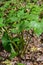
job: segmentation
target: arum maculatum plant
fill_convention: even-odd
[[[38,36],[43,32],[43,5],[39,6],[36,4],[37,5],[30,3],[30,2],[25,4],[23,8],[23,3],[20,3],[19,1],[19,5],[16,1],[12,2],[14,1],[8,1],[6,2],[1,2],[0,9],[0,32],[2,36],[1,38],[2,42],[2,44],[5,50],[11,53],[10,57],[12,58],[19,55],[24,54],[24,51],[26,50],[23,50],[25,45],[27,46],[23,38],[23,32],[24,30],[29,31],[27,30],[33,29],[35,34]],[[41,15],[42,13],[42,17]],[[22,6],[21,7],[21,5],[22,5]]]

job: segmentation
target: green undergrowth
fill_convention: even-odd
[[[3,46],[5,50],[11,53],[10,56],[10,58],[12,58],[16,56],[21,55],[25,45],[26,44],[23,38],[23,34],[22,34],[24,30],[29,31],[27,30],[33,29],[34,33],[38,36],[42,35],[40,34],[43,33],[43,4],[39,5],[36,4],[37,0],[33,0],[33,4],[31,1],[30,3],[30,0],[28,2],[28,0],[24,2],[25,1],[20,0],[22,1],[11,0],[7,1],[2,0],[4,1],[0,1],[0,33],[2,34],[3,33],[2,37],[1,38]],[[16,36],[14,38],[14,35],[18,35]]]

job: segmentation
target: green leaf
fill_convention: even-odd
[[[43,28],[40,22],[32,21],[30,23],[30,28],[33,28],[35,33],[36,33],[37,37],[38,36],[43,32]]]
[[[17,16],[21,18],[24,14],[24,9],[21,9],[23,10],[20,10],[17,12]]]
[[[17,65],[26,65],[22,63],[21,63],[17,63]]]
[[[20,29],[18,28],[20,28],[20,24],[15,24],[12,26],[16,28],[12,28],[11,31],[13,33],[20,33]]]
[[[16,51],[15,53],[15,51],[12,44],[10,44],[11,48],[11,50],[10,59],[11,59],[18,55]]]
[[[0,27],[3,27],[4,26],[3,22],[3,18],[0,18]]]
[[[24,23],[26,22],[22,21],[20,22],[20,26],[19,29],[21,33],[25,28]]]
[[[17,16],[19,21],[24,18],[24,9],[21,9],[23,10],[19,10],[17,13]]]
[[[18,21],[18,18],[14,16],[10,18],[11,21],[9,22],[14,22]]]
[[[7,33],[8,32],[4,32],[2,39],[2,44],[6,51],[7,50],[9,52],[11,52],[10,41],[9,37]]]
[[[16,42],[20,41],[19,38],[13,38],[13,41]]]
[[[29,25],[30,22],[26,20],[25,19],[24,24],[25,30],[30,30]]]

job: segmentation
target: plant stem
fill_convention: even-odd
[[[29,43],[25,44],[24,49],[21,54],[23,56],[24,55],[28,45],[28,44]],[[31,38],[31,36],[29,40],[30,42]]]
[[[7,33],[11,42],[15,47],[18,51],[19,53],[19,50],[15,42],[12,41],[12,37],[9,35],[8,31],[4,26],[3,28]]]

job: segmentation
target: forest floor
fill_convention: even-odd
[[[26,51],[24,57],[20,58],[21,57],[16,57],[11,60],[11,63],[14,65],[16,65],[17,62],[20,62],[26,65],[43,65],[43,34],[41,35],[39,36],[41,37],[38,37],[34,34],[33,33],[30,29],[29,34],[26,30],[24,33],[24,36],[26,41],[28,44],[27,49],[26,47]],[[2,46],[1,41],[0,42],[0,65],[7,65],[1,62],[6,61],[4,60],[8,59],[9,53],[4,50]],[[31,38],[30,42],[29,40],[28,42],[30,36]],[[26,40],[26,39],[28,35],[28,40]]]
[[[23,63],[25,65],[43,65],[43,34],[42,34],[38,37],[34,34],[32,30],[23,32],[24,34],[24,38],[26,42],[28,45],[26,49],[25,53],[23,57],[18,57],[20,56],[13,58],[11,61],[9,58],[10,53],[9,53],[6,51],[4,49],[2,45],[1,39],[0,42],[0,65],[6,65],[6,63],[8,60],[8,64],[7,65],[11,65],[9,63],[11,63],[13,65],[17,65],[17,62]],[[39,6],[42,2],[40,2],[42,1],[38,2]],[[29,42],[29,38],[31,38],[30,40]],[[6,59],[6,62],[3,61],[5,61]],[[28,37],[28,38],[27,39],[27,37]]]

